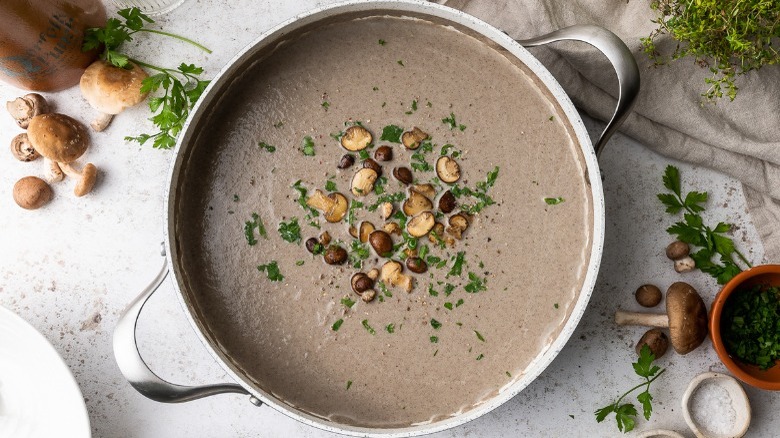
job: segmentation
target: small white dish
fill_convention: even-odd
[[[637,435],[637,438],[685,438],[683,435],[675,431],[664,429],[654,429],[650,430],[644,431]]]
[[[696,376],[690,383],[682,398],[682,407],[685,420],[696,436],[700,438],[740,438],[747,432],[751,419],[751,410],[748,398],[744,390],[737,380],[730,376],[720,373],[708,372]]]
[[[68,367],[51,344],[33,327],[14,313],[0,306],[0,437],[27,438],[49,438],[54,437],[89,438],[91,434],[89,418],[81,392]]]

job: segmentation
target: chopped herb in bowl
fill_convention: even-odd
[[[756,365],[763,370],[774,367],[780,357],[780,286],[755,285],[748,287],[743,287],[735,291],[728,299],[724,307],[721,319],[721,335],[724,343],[729,353],[744,363]]]

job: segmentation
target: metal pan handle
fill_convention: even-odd
[[[213,395],[227,393],[249,394],[247,390],[237,384],[219,384],[199,386],[183,386],[165,381],[152,372],[141,356],[137,346],[135,330],[138,318],[147,300],[158,288],[168,274],[167,262],[164,261],[162,268],[155,278],[136,299],[131,302],[120,317],[113,334],[113,346],[115,358],[122,374],[137,391],[146,397],[158,402],[171,403],[186,402]],[[255,397],[250,395],[250,400],[255,406],[259,406],[263,403]]]
[[[564,40],[580,41],[592,45],[606,56],[614,68],[617,75],[619,90],[617,105],[614,113],[595,145],[596,156],[599,156],[604,146],[628,115],[634,103],[640,88],[640,80],[638,66],[631,52],[622,40],[611,32],[599,26],[593,25],[574,25],[532,39],[517,40],[522,46],[531,47]]]

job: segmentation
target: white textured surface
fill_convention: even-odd
[[[71,368],[85,396],[95,437],[333,436],[299,424],[270,409],[253,407],[244,396],[222,395],[181,405],[163,405],[141,397],[123,380],[112,358],[111,331],[121,310],[151,279],[159,267],[159,243],[162,237],[162,200],[171,153],[124,143],[123,136],[152,130],[145,108],[135,108],[119,116],[106,132],[93,135],[93,145],[84,158],[99,167],[102,179],[94,193],[78,200],[72,196],[72,180],[55,185],[55,200],[41,211],[23,212],[11,200],[13,182],[25,175],[42,175],[41,162],[19,163],[6,150],[0,156],[0,303],[24,317],[52,342]],[[714,281],[699,273],[676,275],[662,251],[670,239],[664,230],[672,221],[655,198],[664,166],[671,163],[680,166],[685,187],[710,191],[711,199],[706,217],[709,222],[730,221],[737,226],[734,236],[739,248],[755,263],[762,263],[763,251],[748,216],[740,184],[716,173],[663,159],[626,137],[616,136],[601,157],[607,205],[607,235],[602,270],[590,305],[569,344],[538,380],[511,401],[486,416],[440,436],[619,436],[612,419],[597,425],[592,413],[635,383],[630,363],[634,358],[633,345],[643,332],[642,328],[616,328],[611,317],[617,307],[636,309],[632,291],[639,285],[651,281],[663,289],[682,278],[700,290],[708,305],[718,290]],[[189,0],[179,8],[157,20],[164,30],[195,37],[215,51],[212,55],[155,36],[138,35],[131,52],[143,59],[172,66],[183,60],[205,66],[210,77],[243,46],[269,27],[307,9],[330,1],[244,1]],[[198,341],[167,281],[149,302],[138,324],[140,350],[160,376],[183,384],[220,382],[226,377]],[[684,358],[671,352],[658,362],[669,369],[653,387],[655,413],[649,422],[638,420],[637,430],[667,427],[691,436],[680,412],[680,399],[691,378],[706,370],[725,371],[708,342]],[[780,396],[746,387],[754,412],[748,436],[774,436],[779,427]],[[75,88],[46,96],[59,110],[88,122],[93,113]],[[7,144],[19,130],[6,114],[0,115],[0,145]],[[17,96],[21,91],[0,84],[0,103]]]

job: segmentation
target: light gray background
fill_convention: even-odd
[[[101,182],[93,194],[78,200],[72,196],[72,180],[55,185],[55,200],[41,211],[22,211],[11,201],[12,184],[25,175],[42,175],[42,162],[19,163],[6,151],[0,155],[0,304],[13,310],[39,329],[53,344],[71,368],[84,394],[95,437],[319,437],[334,436],[298,423],[267,407],[255,408],[245,396],[224,395],[180,405],[162,405],[143,398],[126,383],[112,359],[111,332],[120,312],[151,279],[160,266],[159,248],[163,227],[163,196],[171,153],[123,142],[123,136],[152,131],[146,108],[138,107],[121,114],[106,132],[93,135],[93,145],[81,162],[92,161],[101,171]],[[644,330],[640,328],[617,328],[611,320],[616,307],[636,309],[632,291],[649,281],[664,289],[674,281],[686,280],[700,291],[708,305],[719,289],[713,279],[698,273],[676,275],[662,251],[670,239],[664,230],[672,221],[654,197],[662,188],[660,178],[667,163],[679,166],[686,189],[708,190],[711,198],[705,218],[708,222],[727,221],[735,224],[734,240],[752,262],[762,263],[763,251],[746,209],[741,184],[720,174],[665,159],[620,134],[611,141],[601,159],[607,205],[606,242],[600,278],[582,322],[561,354],[535,382],[507,404],[471,423],[435,436],[619,436],[613,420],[597,425],[592,414],[634,384],[632,347]],[[140,35],[127,51],[149,62],[173,66],[184,60],[205,66],[205,77],[211,77],[241,48],[270,27],[308,9],[331,1],[242,1],[192,0],[157,21],[164,30],[191,36],[215,50],[208,56],[193,48],[154,36]],[[179,305],[168,280],[150,300],[140,320],[138,330],[140,349],[156,372],[177,383],[213,383],[227,378],[201,345]],[[671,352],[658,362],[668,370],[653,387],[655,413],[649,422],[638,420],[637,431],[663,427],[692,436],[683,419],[679,402],[690,379],[703,371],[725,371],[709,342],[683,358]],[[780,399],[776,394],[746,388],[753,407],[753,422],[748,436],[772,437],[780,427]],[[94,114],[76,88],[46,96],[57,110],[88,122]],[[5,113],[0,118],[0,146],[20,131]],[[0,84],[0,103],[15,97],[23,92]],[[594,135],[602,125],[586,120]]]

